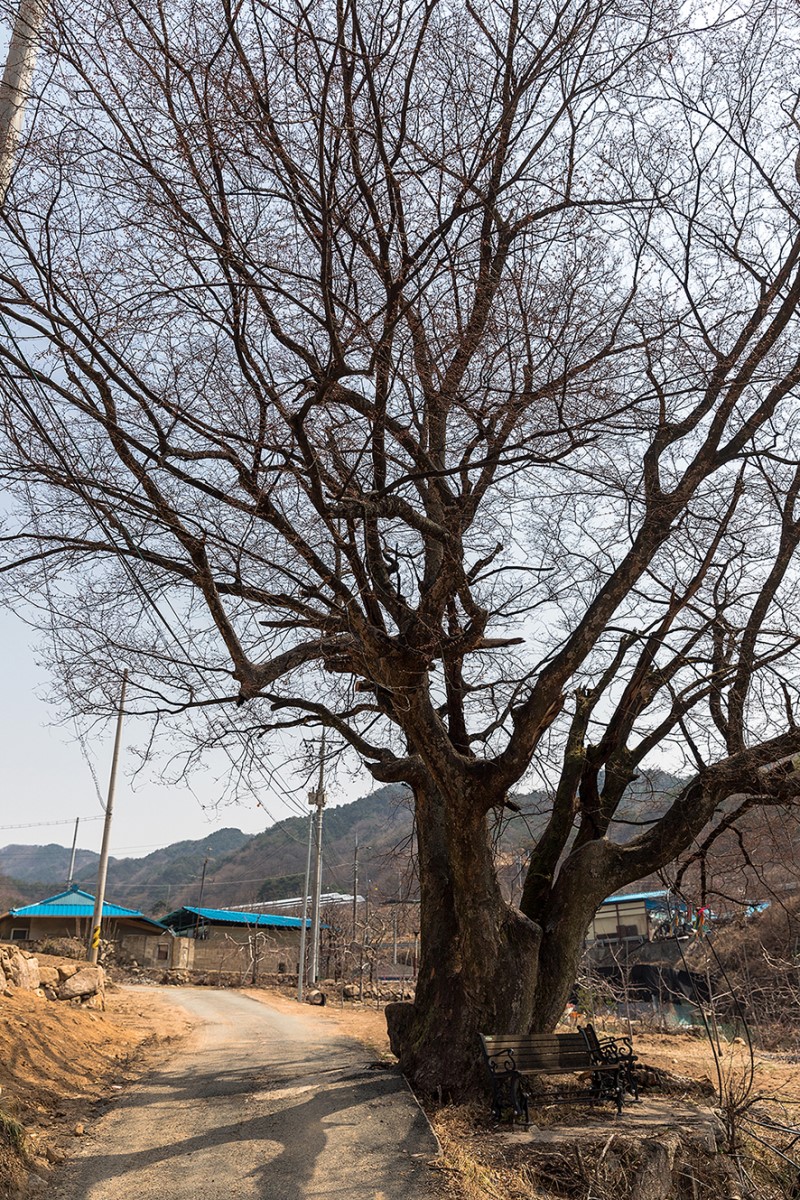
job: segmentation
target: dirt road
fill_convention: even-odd
[[[438,1149],[422,1113],[398,1073],[369,1069],[369,1050],[316,1021],[311,1012],[284,1013],[237,993],[204,989],[157,989],[189,1012],[197,1027],[187,1042],[114,1104],[113,1109],[86,1130],[79,1156],[64,1168],[48,1193],[59,1200],[297,1200],[433,1200],[429,1162]]]

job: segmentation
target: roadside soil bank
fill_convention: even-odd
[[[191,1026],[186,1015],[146,988],[120,990],[112,985],[107,988],[105,1012],[51,1001],[21,989],[0,999],[0,1198],[12,1200],[44,1190],[54,1167],[68,1155],[98,1113],[104,1111],[149,1064],[159,1058],[168,1044],[184,1036]]]

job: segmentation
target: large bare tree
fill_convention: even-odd
[[[15,500],[4,523],[9,595],[42,605],[57,632],[57,661],[73,702],[102,713],[112,661],[130,665],[141,705],[219,738],[324,726],[382,781],[405,781],[414,792],[421,889],[422,958],[416,1004],[392,1017],[404,1065],[421,1086],[461,1090],[475,1074],[475,1032],[553,1027],[568,994],[586,925],[601,898],[670,861],[745,806],[792,800],[798,685],[797,572],[800,466],[796,428],[800,283],[796,19],[779,4],[747,5],[704,28],[701,7],[620,0],[240,0],[102,0],[53,6],[31,120],[1,221],[5,476]],[[547,828],[532,853],[519,909],[501,899],[486,824],[532,770],[553,797]],[[690,763],[690,781],[657,822],[607,837],[627,785],[656,757]],[[158,605],[174,634],[152,619]]]

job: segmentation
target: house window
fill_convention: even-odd
[[[11,934],[11,942],[28,940],[29,936],[29,927],[12,927]]]
[[[169,961],[169,945],[157,945],[157,961]]]

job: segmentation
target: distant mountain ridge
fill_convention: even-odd
[[[0,871],[16,880],[24,882],[37,882],[43,879],[67,881],[71,854],[71,849],[52,843],[46,845],[26,845],[14,844],[3,847],[0,851]],[[93,851],[76,849],[76,871],[97,869],[99,855]]]
[[[115,902],[157,916],[185,904],[197,904],[201,897],[206,907],[241,905],[301,894],[303,885],[308,841],[308,817],[289,817],[253,836],[234,828],[219,830],[202,839],[177,842],[141,858],[110,859],[106,897]],[[368,887],[374,899],[416,895],[413,860],[414,848],[412,798],[408,787],[396,784],[384,786],[355,801],[325,809],[323,829],[323,891],[351,892],[355,842],[359,844],[358,889],[363,896]],[[11,845],[0,849],[0,895],[4,907],[29,902],[64,889],[71,851],[52,844],[45,846]],[[494,836],[502,878],[511,895],[524,853],[541,835],[547,820],[549,805],[543,791],[514,796],[523,811],[518,815],[505,810]],[[630,788],[619,817],[634,822],[661,814],[682,781],[666,772],[649,772]],[[79,849],[74,881],[90,892],[96,887],[97,854]],[[631,827],[621,824],[611,830],[611,837],[630,837]]]

